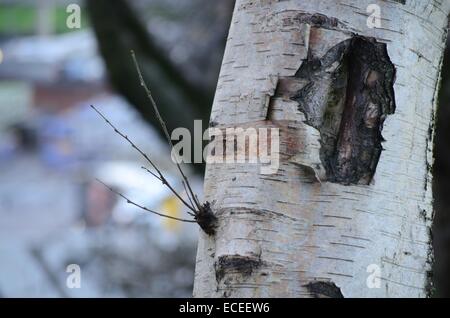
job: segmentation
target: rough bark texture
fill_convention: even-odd
[[[211,116],[215,127],[274,127],[280,129],[280,168],[275,175],[262,175],[257,164],[211,164],[206,167],[205,193],[218,220],[215,235],[200,234],[194,291],[194,296],[211,297],[424,297],[429,291],[429,271],[431,267],[430,228],[433,216],[431,187],[432,143],[437,91],[450,2],[446,1],[361,1],[237,0]],[[366,7],[374,2],[381,7],[382,28],[368,29]],[[372,263],[380,268],[381,288],[369,288],[367,269]]]

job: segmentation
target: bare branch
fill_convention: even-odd
[[[176,197],[187,207],[194,212],[196,212],[195,208],[191,201],[189,197],[189,201],[191,202],[191,204],[187,203],[172,187],[167,184],[167,180],[165,181],[163,180],[150,170],[147,167],[141,166],[141,168],[149,173],[158,179],[169,188]],[[187,213],[193,216],[196,214],[194,214],[189,212]]]
[[[127,197],[121,193],[115,190],[103,182],[98,179],[96,179],[96,180],[107,188],[112,192],[118,195],[127,201],[127,203],[128,203],[148,212],[155,214],[159,216],[179,221],[192,223],[196,223],[196,221],[194,220],[183,219],[175,217],[170,216],[165,214],[163,214],[147,208],[136,203],[132,201]]]
[[[123,138],[137,151],[147,160],[156,171],[159,176],[156,175],[148,169],[146,170],[158,179],[171,190],[171,192],[175,194],[183,203],[187,207],[194,212],[196,212],[195,208],[189,204],[184,200],[179,195],[174,189],[162,173],[148,156],[147,154],[143,152],[140,148],[136,146],[132,140],[126,135],[119,131],[101,112],[96,108],[92,105],[90,105],[105,121],[109,126],[111,126],[116,133]]]
[[[140,167],[145,170],[153,176],[162,182],[164,181],[157,175],[146,167],[142,166]]]
[[[173,144],[166,126],[165,122],[162,118],[160,114],[156,103],[152,95],[150,90],[146,84],[144,80],[139,66],[134,52],[135,51],[131,50],[131,55],[137,71],[140,80],[140,84],[144,89],[147,95],[148,99],[149,99],[164,133],[172,151],[173,148]],[[201,207],[201,205],[194,193],[186,176],[181,168],[180,164],[176,161],[176,165],[183,179],[186,184],[190,194],[194,200],[196,206],[199,210]]]
[[[194,206],[193,202],[192,201],[191,197],[187,189],[185,182],[182,180],[182,183],[187,196],[189,201],[192,206]]]

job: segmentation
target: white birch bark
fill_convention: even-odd
[[[205,193],[218,219],[218,227],[215,235],[200,234],[195,278],[194,297],[312,297],[331,296],[356,297],[423,297],[427,295],[432,257],[430,246],[430,228],[433,216],[430,168],[432,164],[432,141],[439,76],[450,7],[450,0],[409,0],[404,1],[346,0],[341,1],[321,0],[237,0],[233,16],[211,116],[211,120],[220,127],[280,127],[280,167],[276,175],[260,175],[260,166],[253,164],[208,164],[205,180]],[[324,168],[319,155],[320,132],[305,121],[305,115],[294,100],[275,96],[275,91],[281,79],[294,76],[309,53],[319,57],[324,55],[330,48],[350,38],[353,34],[375,38],[377,42],[385,43],[389,57],[397,70],[394,87],[396,110],[384,120],[382,135],[385,140],[375,173],[369,184],[344,184],[327,180],[320,171]],[[373,3],[381,7],[381,27],[370,29],[367,24],[367,6]],[[299,19],[299,14],[303,17],[326,16],[328,23],[312,19]],[[368,288],[377,286],[376,273],[370,271],[380,268],[380,288]],[[304,167],[316,170],[315,177]]]

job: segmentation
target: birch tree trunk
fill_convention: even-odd
[[[434,114],[450,4],[449,0],[344,1],[318,0],[237,0],[235,7],[211,116],[211,124],[222,129],[229,127],[274,127],[280,130],[280,167],[275,175],[260,174],[260,164],[208,164],[205,179],[205,195],[218,219],[218,226],[215,235],[200,234],[193,296],[202,297],[424,297],[431,292],[430,277],[432,258],[430,229],[433,217],[431,177]],[[380,8],[380,26],[372,18]]]

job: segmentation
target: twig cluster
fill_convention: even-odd
[[[187,200],[182,197],[174,188],[156,165],[145,152],[144,152],[126,135],[120,131],[94,106],[90,105],[116,133],[128,142],[150,165],[154,171],[144,166],[140,167],[149,173],[169,189],[189,210],[187,213],[193,217],[193,219],[186,219],[174,217],[149,209],[133,201],[121,193],[101,181],[96,179],[111,191],[124,199],[129,203],[145,211],[155,214],[159,216],[168,218],[183,222],[198,223],[202,230],[209,235],[214,235],[216,226],[217,219],[211,209],[210,203],[206,202],[202,204],[193,190],[187,177],[183,171],[178,161],[175,160],[175,163],[182,179],[183,186],[187,195]],[[134,52],[130,51],[140,82],[140,84],[144,89],[171,149],[173,149],[173,144],[165,123],[161,116],[156,103],[149,89],[144,80]]]

